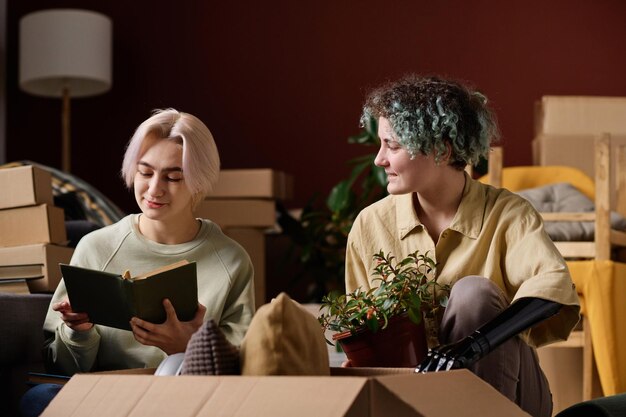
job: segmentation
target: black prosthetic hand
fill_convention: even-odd
[[[525,330],[556,314],[562,306],[558,303],[537,298],[523,298],[513,304],[496,317],[465,338],[455,343],[430,349],[425,360],[415,368],[415,372],[433,372],[453,369],[466,368],[486,355],[501,344]]]

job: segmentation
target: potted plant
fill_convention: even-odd
[[[399,262],[390,254],[385,254],[382,250],[373,256],[377,264],[373,273],[379,285],[366,291],[359,288],[348,294],[331,293],[323,297],[321,309],[325,312],[317,318],[324,329],[334,331],[333,339],[339,343],[353,366],[414,367],[426,356],[428,345],[424,319],[433,320],[442,312],[447,303],[450,287],[437,282],[435,262],[427,254],[420,254],[418,250]]]

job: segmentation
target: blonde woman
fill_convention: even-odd
[[[140,213],[128,215],[117,223],[86,235],[80,242],[71,261],[73,265],[119,273],[129,268],[135,275],[184,259],[197,262],[199,307],[195,318],[188,322],[179,322],[170,301],[164,301],[168,319],[162,324],[149,323],[137,318],[131,320],[132,332],[93,324],[85,313],[72,311],[63,281],[56,290],[44,325],[47,341],[45,347],[46,361],[51,370],[70,375],[76,372],[156,366],[169,354],[183,352],[192,334],[207,320],[215,319],[231,343],[239,345],[254,312],[252,264],[246,252],[235,242],[224,235],[217,225],[208,220],[194,218],[193,209],[215,185],[219,171],[219,157],[216,145],[208,128],[193,115],[168,109],[157,111],[139,126],[128,144],[122,166],[122,175],[128,188],[133,190]]]
[[[122,274],[127,268],[137,275],[184,259],[197,262],[199,304],[196,316],[189,322],[179,321],[170,300],[163,300],[168,319],[161,324],[147,322],[134,317],[131,321],[132,331],[116,329],[91,323],[86,313],[72,310],[63,281],[59,285],[52,299],[44,325],[46,340],[44,348],[46,365],[51,372],[69,375],[79,372],[133,368],[156,367],[167,355],[184,352],[191,335],[206,321],[213,319],[231,343],[239,345],[254,313],[253,268],[249,257],[242,247],[222,233],[219,227],[209,220],[194,218],[193,209],[212,189],[217,181],[220,163],[217,148],[209,129],[197,117],[171,109],[157,111],[137,128],[127,147],[122,166],[122,176],[128,188],[133,190],[140,213],[128,215],[117,223],[90,233],[81,239],[71,261],[73,265]],[[22,412],[26,415],[38,415],[61,387],[40,386],[28,392],[22,400]]]

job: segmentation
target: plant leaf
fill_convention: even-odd
[[[421,310],[409,309],[408,312],[408,316],[411,321],[416,324],[419,324],[422,318],[421,315]]]
[[[376,332],[378,331],[379,327],[379,323],[378,319],[374,316],[368,320],[367,321],[367,325],[370,330],[375,333]]]
[[[362,131],[362,132],[356,135],[350,136],[348,139],[348,143],[364,144],[368,144],[371,139],[370,138],[370,134],[366,131]]]
[[[344,180],[337,184],[331,191],[328,197],[327,201],[327,205],[329,209],[333,212],[338,212],[342,211],[346,207],[347,207],[350,200],[351,185],[348,180]]]

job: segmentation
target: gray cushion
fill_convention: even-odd
[[[596,209],[592,200],[591,200],[572,185],[568,183],[556,183],[540,187],[519,191],[518,194],[526,199],[540,212],[592,212]],[[545,222],[545,228],[550,237],[556,241],[592,241],[594,236],[594,222]],[[620,230],[626,230],[626,218],[613,211],[611,214],[611,225],[613,229]]]

